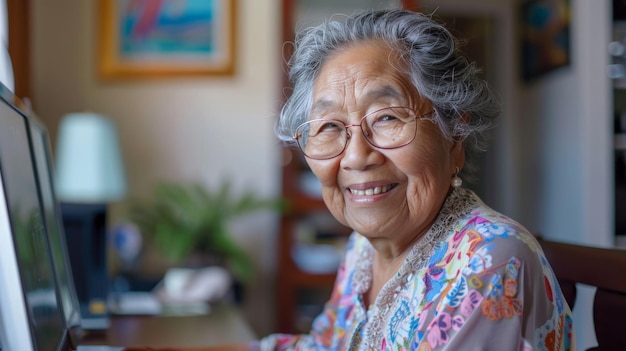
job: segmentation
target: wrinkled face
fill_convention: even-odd
[[[343,224],[370,238],[390,238],[401,243],[413,241],[428,229],[436,217],[450,188],[450,183],[457,166],[461,168],[464,160],[462,143],[456,143],[443,137],[436,124],[428,120],[417,120],[417,137],[408,145],[395,149],[378,149],[369,145],[358,126],[349,127],[350,138],[346,149],[339,156],[326,160],[306,159],[309,165],[322,184],[324,201],[334,216]],[[389,47],[382,43],[371,41],[350,47],[335,54],[324,63],[313,89],[313,106],[309,119],[333,117],[347,124],[358,124],[363,116],[375,110],[389,106],[403,106],[412,107],[418,116],[428,114],[432,109],[430,102],[420,98],[407,76],[398,70],[402,63]]]

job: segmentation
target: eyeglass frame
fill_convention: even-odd
[[[368,113],[366,114],[360,119],[358,124],[347,124],[339,120],[333,119],[324,119],[322,118],[309,120],[298,125],[295,130],[296,135],[292,136],[293,140],[306,158],[318,160],[326,160],[334,158],[342,154],[345,150],[351,137],[351,133],[348,132],[348,128],[354,127],[358,126],[365,139],[370,146],[377,149],[388,150],[400,148],[410,144],[415,138],[417,134],[417,125],[415,129],[413,136],[406,142],[400,145],[389,147],[383,147],[375,145],[366,134],[366,132],[363,128],[363,121],[368,117],[383,110],[390,109],[406,109],[412,111],[414,115],[414,121],[423,120],[428,120],[435,123],[434,119],[424,117],[431,116],[436,113],[436,110],[434,109],[422,115],[418,115],[413,108],[405,106],[388,106]],[[303,125],[308,124],[315,121],[322,121],[337,122],[344,126],[346,133],[346,139],[342,149],[335,155],[326,157],[312,157],[306,154],[303,148],[300,144],[299,139],[302,138],[302,134],[298,135],[297,132]]]

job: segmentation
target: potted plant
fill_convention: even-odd
[[[229,227],[230,222],[236,218],[259,210],[271,210],[282,211],[286,203],[281,199],[261,199],[253,191],[248,191],[237,197],[233,196],[230,182],[224,181],[218,189],[212,191],[199,184],[181,184],[165,183],[157,185],[154,191],[153,198],[147,201],[134,201],[129,208],[129,219],[138,226],[147,242],[152,243],[171,264],[179,266],[195,266],[220,265],[230,270],[234,277],[242,282],[248,281],[253,276],[253,266],[250,258],[232,237]]]

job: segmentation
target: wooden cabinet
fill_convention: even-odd
[[[290,203],[290,210],[282,216],[280,226],[277,271],[277,319],[279,332],[289,333],[308,332],[313,318],[319,313],[330,296],[338,262],[341,258],[350,229],[342,226],[332,217],[322,201],[319,184],[310,171],[300,151],[296,149],[283,148],[282,194]],[[413,10],[417,9],[417,0],[398,1],[394,0],[348,0],[344,1],[326,0],[282,0],[283,22],[283,42],[293,42],[295,28],[317,24],[324,19],[336,13],[350,13],[365,7],[375,8],[394,7],[399,3],[405,8]],[[282,47],[282,54],[287,58],[293,50],[288,44]],[[282,91],[288,91],[288,78],[284,76]]]

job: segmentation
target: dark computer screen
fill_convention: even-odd
[[[56,275],[59,295],[67,326],[80,334],[80,308],[74,285],[63,226],[62,224],[60,208],[53,185],[53,164],[50,143],[47,131],[43,125],[37,120],[31,118],[32,146],[38,177],[45,221],[52,254],[53,263]],[[80,335],[73,335],[76,339]]]
[[[0,163],[11,228],[15,245],[15,251],[20,271],[21,282],[30,319],[33,338],[36,349],[42,351],[55,350],[65,337],[65,324],[60,304],[58,302],[53,268],[46,231],[45,223],[30,144],[30,133],[26,117],[3,98],[0,101]]]

